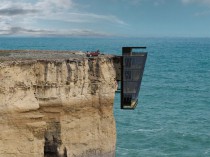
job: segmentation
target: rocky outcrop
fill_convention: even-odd
[[[116,133],[115,122],[113,115],[113,101],[116,88],[116,73],[113,56],[100,56],[91,58],[87,58],[84,53],[77,53],[72,56],[72,52],[62,52],[65,57],[61,57],[59,52],[36,52],[38,56],[31,52],[36,57],[31,57],[29,52],[22,52],[26,58],[20,56],[20,52],[2,51],[5,53],[0,52],[0,131],[0,157],[104,157],[111,157],[115,156]],[[59,57],[57,57],[56,53],[59,53]],[[44,54],[46,58],[41,58]]]

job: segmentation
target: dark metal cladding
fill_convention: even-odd
[[[122,50],[121,70],[121,109],[135,109],[135,108],[138,103],[138,97],[140,89],[142,79],[145,65],[147,56],[147,52],[142,51],[146,49],[146,47],[123,47]]]

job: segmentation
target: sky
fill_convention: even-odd
[[[0,36],[79,36],[97,36],[108,37],[112,36],[121,37],[210,37],[210,0],[0,0]]]

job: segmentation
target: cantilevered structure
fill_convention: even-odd
[[[146,47],[123,47],[122,50],[121,69],[121,109],[135,109],[135,108],[138,103],[138,97],[140,89],[142,79],[145,65],[147,56],[147,52],[145,52]]]

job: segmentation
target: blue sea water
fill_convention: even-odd
[[[120,99],[118,94],[116,94],[114,112],[116,120],[117,132],[117,137],[116,156],[119,157],[210,157],[210,38],[0,38],[0,49],[36,49],[59,50],[80,50],[85,51],[98,50],[112,54],[121,54],[121,47],[126,46],[147,46],[148,56],[139,97],[139,104],[134,111],[120,110]]]

